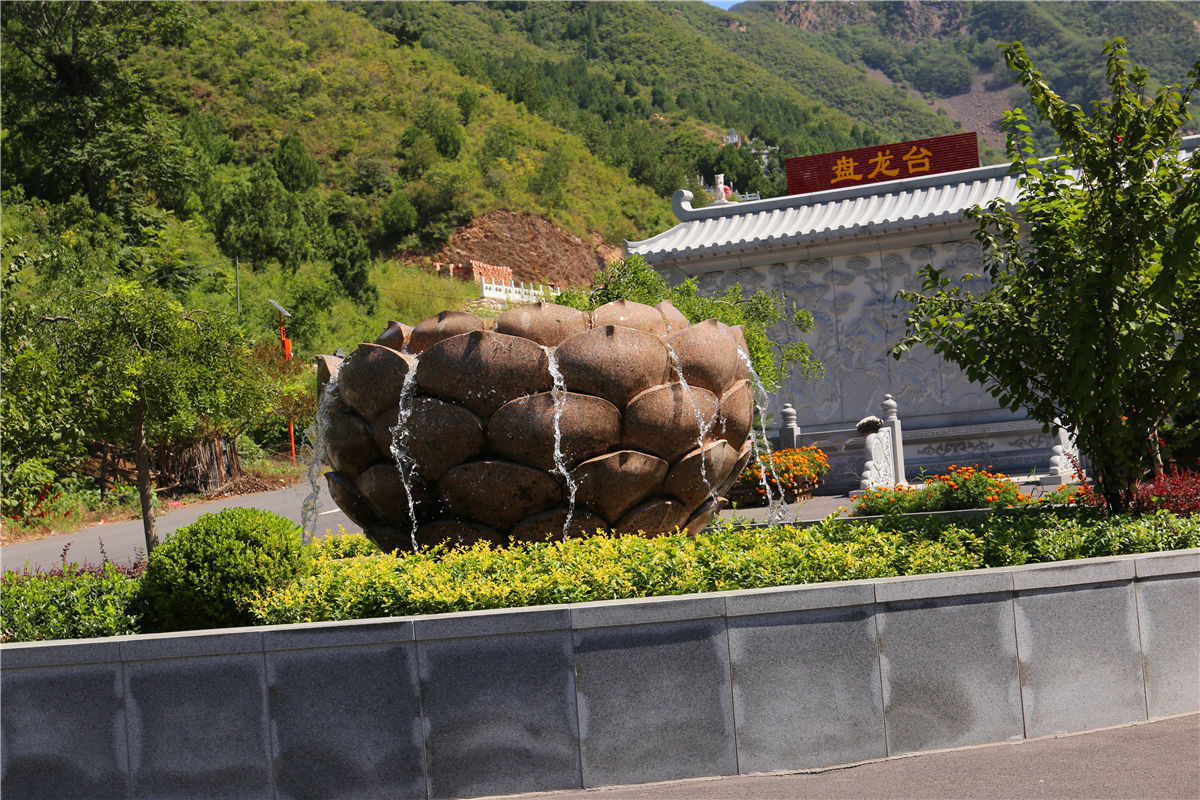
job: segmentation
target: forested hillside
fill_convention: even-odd
[[[1052,88],[1066,99],[1084,107],[1104,91],[1104,61],[1099,55],[1103,42],[1119,36],[1125,39],[1132,62],[1148,68],[1151,88],[1183,81],[1200,53],[1200,4],[1193,2],[819,2],[813,0],[772,0],[737,4],[730,11],[748,23],[779,29],[802,48],[810,48],[924,99],[930,107],[941,108],[968,129],[985,131],[992,142],[1001,143],[1000,112],[1029,102],[1006,70],[997,48],[1003,43],[1021,41]],[[1049,130],[1043,126],[1036,131],[1040,142],[1050,146]],[[839,91],[818,83],[813,91]],[[1200,112],[1200,100],[1193,103],[1193,114]],[[791,73],[797,81],[809,73]]]

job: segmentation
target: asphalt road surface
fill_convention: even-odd
[[[48,569],[61,564],[63,548],[69,546],[66,558],[70,562],[99,564],[103,561],[101,547],[113,563],[130,563],[146,548],[142,519],[112,522],[34,541],[4,545],[0,550],[0,567],[6,570],[20,570],[27,565],[32,569]],[[160,539],[165,541],[174,531],[195,521],[203,514],[231,507],[251,507],[272,511],[300,524],[302,503],[312,490],[306,482],[274,491],[232,496],[179,507],[157,517],[157,526]],[[343,526],[348,533],[360,531],[333,502],[327,490],[322,486],[318,504],[317,535],[322,536]]]

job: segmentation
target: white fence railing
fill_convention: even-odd
[[[536,302],[548,300],[554,290],[542,284],[530,284],[505,281],[496,281],[483,278],[481,282],[483,298],[490,299],[523,302]]]

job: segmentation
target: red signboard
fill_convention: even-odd
[[[976,133],[966,133],[789,159],[785,161],[789,194],[801,194],[852,186],[863,185],[978,167],[979,161]]]

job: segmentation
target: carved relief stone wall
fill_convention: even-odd
[[[894,298],[899,289],[919,290],[918,270],[928,262],[956,277],[980,269],[979,245],[972,241],[957,241],[893,249],[880,249],[880,239],[863,239],[864,252],[844,256],[777,263],[768,266],[698,274],[700,285],[705,292],[720,291],[737,282],[751,290],[760,286],[778,291],[814,315],[814,328],[804,338],[827,371],[824,378],[813,382],[799,377],[778,391],[774,408],[789,402],[796,408],[801,428],[838,428],[851,426],[865,415],[877,413],[884,393],[895,395],[906,428],[923,428],[1012,419],[980,385],[967,380],[960,370],[929,349],[914,350],[897,361],[887,352],[903,336],[908,305]],[[788,332],[780,328],[775,335],[788,339]]]

